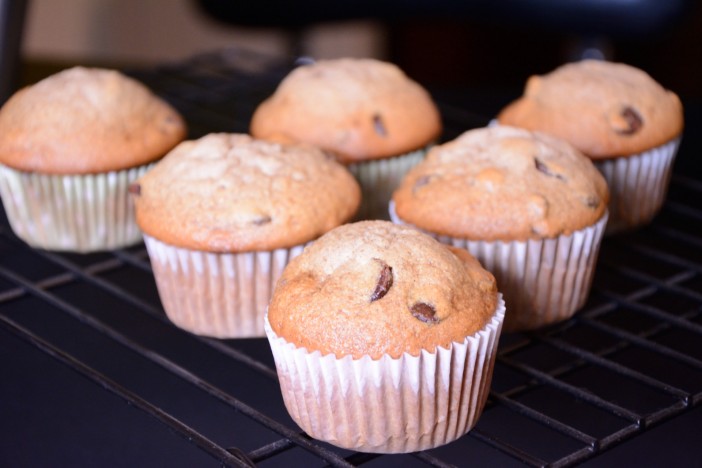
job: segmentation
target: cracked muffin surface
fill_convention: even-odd
[[[395,213],[402,221],[438,234],[475,240],[524,240],[532,238],[551,238],[563,234],[568,234],[593,224],[602,217],[606,210],[609,194],[606,182],[590,160],[566,142],[545,134],[504,126],[469,130],[454,140],[432,148],[424,161],[413,168],[393,195]]]
[[[338,358],[349,355],[355,359],[366,355],[375,360],[386,354],[396,359],[404,353],[416,356],[423,350],[433,352],[437,346],[447,347],[453,342],[460,342],[484,327],[494,314],[497,306],[497,292],[495,280],[467,251],[446,246],[412,228],[395,225],[386,221],[363,221],[335,228],[309,246],[287,266],[275,289],[268,312],[268,318],[272,329],[276,334],[299,347],[305,347],[309,352],[320,351],[322,355],[333,354]]]
[[[267,250],[292,246],[310,241],[351,218],[360,204],[360,188],[350,173],[330,156],[313,147],[285,145],[258,140],[244,134],[218,133],[180,144],[133,185],[137,222],[145,233],[173,246],[215,252]]]

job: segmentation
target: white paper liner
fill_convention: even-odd
[[[660,210],[666,197],[674,160],[682,138],[677,138],[667,143],[654,149],[634,155],[606,160],[592,160],[595,165],[605,178],[610,189],[610,201],[608,207],[610,216],[606,231],[609,234],[631,229],[649,223]]]
[[[190,250],[169,245],[145,234],[144,239],[149,255],[161,302],[168,318],[178,327],[198,335],[222,338],[265,337],[263,318],[272,294],[273,289],[283,270],[290,260],[301,253],[305,245],[266,251],[235,253],[218,253]]]
[[[351,164],[346,166],[360,184],[362,199],[355,220],[380,219],[387,219],[387,206],[393,192],[398,186],[406,173],[423,159],[430,146],[428,146],[419,150],[395,157],[365,161]]]
[[[345,448],[364,452],[387,453],[402,453],[424,450],[446,444],[460,437],[473,428],[481,414],[488,396],[505,308],[501,295],[495,314],[485,327],[460,343],[453,342],[448,348],[437,347],[435,352],[422,351],[419,356],[404,355],[396,359],[386,355],[375,361],[366,356],[355,360],[349,356],[339,359],[332,354],[322,356],[319,351],[311,352],[304,348],[300,348],[280,337],[272,330],[266,316],[265,325],[275,362],[285,404],[292,418],[311,437]]]
[[[414,227],[430,235],[442,243],[462,248],[468,251],[489,271],[495,276],[499,290],[503,293],[508,311],[504,325],[504,332],[531,330],[568,319],[585,304],[590,291],[596,263],[608,216],[606,212],[595,224],[570,234],[548,239],[532,239],[525,241],[477,241],[440,235]],[[398,218],[392,201],[389,206],[389,213],[393,223],[413,226]]]
[[[135,221],[134,204],[128,192],[129,185],[153,167],[152,163],[129,169],[96,174],[74,175],[56,175],[19,171],[0,164],[0,193],[10,226],[17,236],[33,247],[59,251],[88,252],[120,248],[141,242],[141,233]]]

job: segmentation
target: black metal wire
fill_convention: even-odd
[[[249,466],[238,457],[231,454],[198,432],[136,394],[121,386],[112,380],[52,345],[35,334],[10,319],[0,315],[0,324],[15,335],[25,340],[52,357],[63,363],[82,375],[92,380],[106,390],[122,398],[127,402],[172,428],[185,439],[194,443],[199,447],[209,453],[228,466],[239,466],[244,467]]]
[[[173,374],[198,387],[229,405],[235,409],[283,436],[295,441],[297,445],[311,451],[331,464],[338,467],[351,466],[336,454],[320,446],[308,438],[300,436],[298,432],[270,418],[261,412],[249,406],[172,361],[157,353],[139,344],[127,336],[122,334],[85,312],[22,279],[9,270],[0,267],[0,275],[20,285],[32,294],[63,311],[129,349],[164,368]]]

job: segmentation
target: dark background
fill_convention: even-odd
[[[386,26],[388,59],[398,64],[411,76],[429,86],[520,87],[529,74],[547,72],[565,61],[577,58],[584,47],[594,44],[599,45],[608,59],[625,62],[645,70],[664,85],[684,96],[699,98],[702,94],[702,5],[693,0],[508,0],[494,1],[480,0],[454,1],[389,0],[342,2],[311,0],[300,2],[261,0],[257,2],[235,2],[228,0],[197,0],[202,11],[221,22],[242,27],[280,27],[293,35],[318,22],[365,18],[377,20]]]

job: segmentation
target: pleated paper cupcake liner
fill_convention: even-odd
[[[610,189],[610,201],[608,206],[610,217],[605,234],[610,234],[635,228],[649,223],[660,210],[665,200],[667,193],[674,160],[682,138],[678,138],[666,144],[648,151],[636,155],[604,160],[593,160],[595,165],[605,178]]]
[[[608,216],[607,211],[595,224],[569,234],[547,239],[532,239],[525,241],[478,241],[446,236],[422,230],[443,243],[465,249],[478,259],[482,266],[494,275],[499,289],[503,293],[508,310],[504,325],[504,332],[531,330],[569,319],[586,301],[590,291],[596,263]],[[389,212],[394,223],[410,225],[397,216],[391,202]]]
[[[133,202],[128,193],[129,185],[149,170],[153,163],[129,169],[104,173],[79,175],[56,175],[19,171],[0,164],[0,192],[10,225],[17,236],[33,247],[59,251],[88,252],[121,248],[141,242],[142,236],[135,219]]]
[[[397,188],[406,173],[423,159],[429,147],[395,157],[360,162],[351,164],[346,167],[356,178],[361,188],[362,198],[360,206],[355,220],[380,219],[388,220],[387,206],[392,196],[393,191]]]
[[[235,253],[217,253],[189,250],[164,243],[148,235],[143,236],[151,262],[160,298],[167,316],[176,326],[195,334],[219,338],[265,337],[264,317],[274,286],[288,262],[303,251],[304,245],[267,251]]]
[[[449,443],[465,434],[474,427],[483,410],[489,392],[500,333],[505,311],[504,302],[500,296],[497,310],[485,327],[460,343],[453,342],[448,348],[437,347],[434,352],[422,351],[417,357],[406,354],[395,360],[386,354],[376,361],[367,356],[355,360],[348,356],[338,359],[332,354],[322,356],[319,351],[311,352],[304,348],[299,348],[275,334],[266,317],[266,330],[275,361],[284,402],[292,418],[310,436],[343,448],[373,453],[401,453],[425,450]]]

